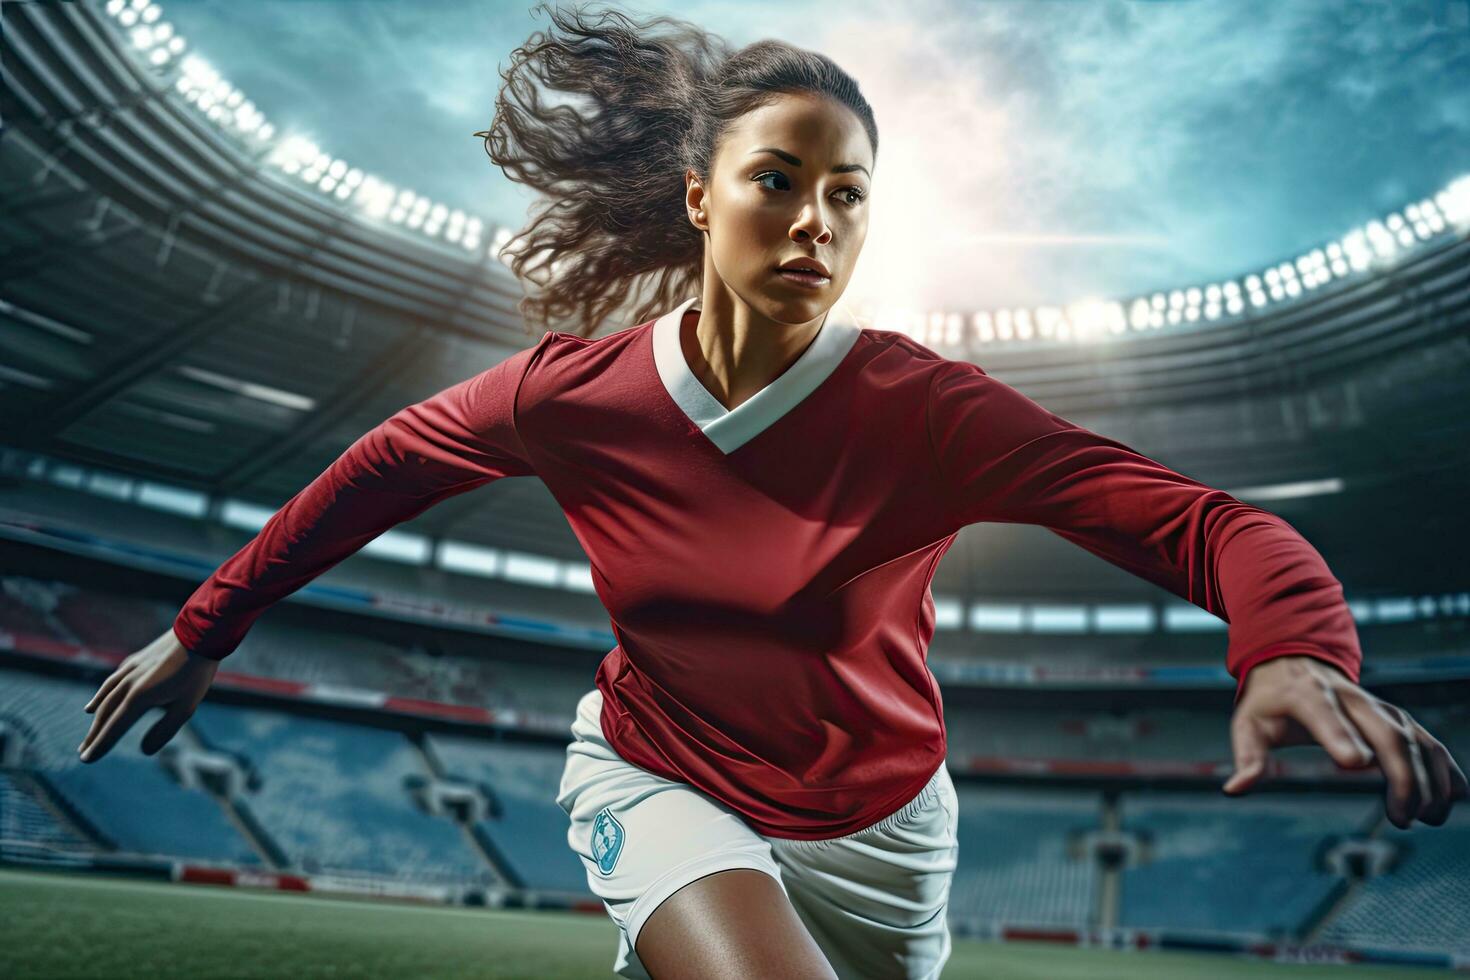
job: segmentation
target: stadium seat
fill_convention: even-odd
[[[160,712],[150,712],[129,730],[106,757],[91,764],[80,763],[76,749],[90,728],[92,716],[82,710],[97,688],[89,684],[11,670],[0,670],[0,716],[26,736],[24,766],[62,795],[75,809],[122,851],[245,864],[261,864],[260,858],[231,824],[219,804],[203,790],[180,787],[155,757],[143,756],[139,743]]]
[[[237,802],[246,806],[301,870],[368,873],[430,881],[493,882],[489,868],[472,848],[459,825],[416,808],[405,786],[405,777],[430,775],[418,751],[401,733],[365,726],[205,701],[190,723],[211,748],[228,751],[250,761],[260,785]]]
[[[61,819],[37,798],[27,785],[24,775],[18,771],[0,769],[0,857],[19,857],[29,861],[48,861],[62,859],[69,855],[85,854],[97,850],[91,842],[64,825]]]
[[[426,740],[450,774],[484,782],[492,788],[503,807],[501,816],[481,821],[481,826],[529,888],[587,893],[586,871],[567,843],[569,817],[556,803],[566,751],[556,746],[521,745],[453,735],[431,734]]]
[[[1407,831],[1385,823],[1380,837],[1401,847],[1399,864],[1387,873],[1374,876],[1359,884],[1319,935],[1323,941],[1407,951],[1443,951],[1470,957],[1470,878],[1465,874],[1470,847],[1470,809],[1461,801],[1443,826],[1435,828],[1416,823]]]
[[[1147,863],[1124,870],[1121,885],[1120,925],[1185,931],[1293,935],[1333,889],[1339,877],[1315,864],[1318,845],[1329,835],[1355,832],[1377,802],[1364,797],[1336,798],[1307,794],[1279,794],[1234,798],[1206,794],[1141,791],[1122,794],[1122,830],[1152,836],[1151,857]]]
[[[1087,927],[1095,902],[1097,872],[1094,860],[1069,853],[1068,834],[1098,827],[1099,804],[1097,793],[1049,789],[1021,790],[961,784],[956,786],[959,803],[958,825],[959,853],[950,906],[950,917],[1003,922],[1009,925]]]

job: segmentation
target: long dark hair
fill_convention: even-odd
[[[518,308],[534,332],[570,321],[570,332],[589,337],[606,318],[621,310],[636,289],[642,300],[620,322],[641,323],[698,292],[703,268],[703,235],[686,218],[684,172],[690,167],[707,183],[714,150],[731,121],[785,93],[804,92],[828,96],[853,110],[865,126],[876,158],[878,139],[874,116],[855,81],[827,57],[777,40],[761,40],[732,53],[725,41],[686,21],[662,16],[639,22],[612,8],[590,15],[579,4],[567,12],[539,2],[531,11],[547,10],[556,31],[535,33],[511,55],[490,129],[479,134],[492,161],[511,179],[536,188],[548,200],[502,251],[517,279],[533,281],[541,289],[522,298]],[[547,106],[538,96],[537,81],[556,94]]]

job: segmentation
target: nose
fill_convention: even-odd
[[[793,241],[800,241],[811,239],[823,244],[830,242],[832,235],[820,213],[819,209],[806,208],[797,222],[792,225],[790,235]]]
[[[832,241],[832,229],[827,227],[825,222],[799,222],[791,226],[791,241],[806,241],[809,237],[821,245],[825,245]],[[816,234],[811,234],[812,228],[816,228]]]

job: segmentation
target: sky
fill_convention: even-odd
[[[1470,0],[849,0],[826,2],[700,0],[686,3],[616,3],[631,16],[670,15],[693,23],[737,46],[774,37],[824,53],[854,77],[874,110],[880,138],[867,241],[846,297],[928,309],[987,309],[1124,297],[1260,272],[1444,188],[1470,171]],[[550,20],[528,0],[159,0],[165,18],[283,134],[301,134],[350,165],[496,224],[521,228],[536,197],[495,168],[474,131],[488,129],[509,53]]]

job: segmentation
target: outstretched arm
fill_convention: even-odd
[[[1225,665],[1236,683],[1234,728],[1286,735],[1285,727],[1271,711],[1286,711],[1319,738],[1340,766],[1361,766],[1360,757],[1340,729],[1327,738],[1322,719],[1336,709],[1328,695],[1358,687],[1361,653],[1355,625],[1339,584],[1317,551],[1282,518],[1184,476],[1122,444],[1062,419],[971,363],[951,361],[936,370],[929,392],[928,426],[942,501],[955,528],[983,521],[1036,524],[1218,616],[1230,625]],[[1457,786],[1448,766],[1438,787],[1416,777],[1408,741],[1389,742],[1382,730],[1366,721],[1368,737],[1390,760],[1380,760],[1391,785],[1390,813],[1446,813]],[[1235,738],[1237,773],[1227,786],[1232,792],[1245,789],[1260,771],[1254,765],[1265,746],[1257,740]],[[1313,682],[1289,687],[1301,700],[1283,697],[1285,676],[1313,677]],[[1287,662],[1263,674],[1246,699],[1247,680],[1270,661]],[[1276,684],[1278,691],[1255,696]]]
[[[1062,419],[971,363],[949,362],[931,386],[929,424],[945,503],[956,527],[984,521],[1036,524],[1214,614],[1230,625],[1225,666],[1237,683],[1236,701],[1253,666],[1280,655],[1305,655],[1324,660],[1357,682],[1361,657],[1355,626],[1340,586],[1317,551],[1283,519],[1180,474],[1122,444]]]
[[[514,424],[515,399],[529,364],[554,334],[548,332],[539,343],[479,374],[401,410],[356,440],[322,473],[278,510],[252,540],[202,583],[176,617],[171,629],[118,664],[84,709],[95,716],[78,750],[84,763],[100,760],[144,713],[157,706],[165,712],[141,740],[144,754],[155,754],[191,717],[213,680],[220,661],[236,649],[254,620],[273,604],[350,555],[384,531],[419,514],[441,500],[507,476],[533,475],[534,469]]]
[[[534,471],[514,425],[514,403],[525,369],[553,335],[549,331],[536,345],[516,353],[490,369],[402,409],[357,439],[322,473],[287,502],[267,522],[259,533],[201,584],[175,618],[174,633],[193,655],[219,661],[236,649],[254,620],[275,602],[298,589],[392,527],[414,517],[440,501],[507,476],[533,475]]]

